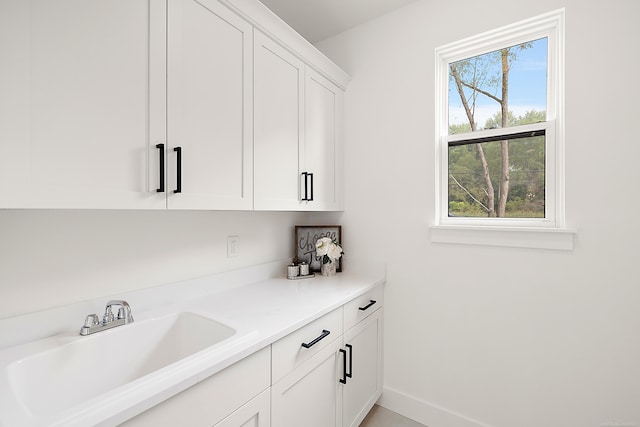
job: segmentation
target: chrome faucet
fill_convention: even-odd
[[[84,336],[102,331],[133,322],[134,321],[129,304],[123,300],[111,300],[106,305],[105,312],[101,322],[97,314],[91,314],[87,315],[85,322],[80,331],[80,335]],[[119,306],[117,316],[114,316],[112,309],[113,306]]]

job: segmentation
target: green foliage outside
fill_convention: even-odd
[[[449,216],[476,217],[536,218],[544,217],[545,183],[545,135],[524,137],[518,136],[510,139],[476,143],[472,139],[460,141],[449,146],[449,181]],[[510,75],[513,64],[518,62],[521,53],[529,49],[546,52],[546,39],[541,39],[490,52],[449,64],[450,92],[450,108],[454,99],[459,99],[467,120],[461,124],[457,118],[453,120],[449,109],[450,119],[449,134],[471,133],[481,129],[492,129],[513,127],[546,121],[546,112],[532,110],[516,117],[509,107]],[[476,106],[498,103],[499,112],[487,120],[483,127],[476,120]]]
[[[509,197],[506,204],[505,217],[516,218],[544,218],[545,182],[545,140],[543,135],[529,138],[522,138],[509,141],[509,178],[510,182]],[[472,217],[480,217],[487,216],[487,194],[482,167],[475,144],[449,147],[449,216]],[[490,170],[502,170],[500,141],[483,143],[484,154]],[[529,111],[522,116],[514,117],[512,113],[509,114],[509,125],[514,126],[545,121],[545,111]],[[499,112],[485,123],[485,128],[501,127],[502,119]],[[470,132],[470,125],[452,125],[449,133]],[[499,191],[499,182],[492,177],[493,186]]]

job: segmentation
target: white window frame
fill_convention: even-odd
[[[435,223],[431,228],[431,240],[435,242],[561,249],[573,249],[573,230],[566,229],[565,218],[564,167],[564,8],[437,48],[435,52],[436,58],[436,199]],[[474,218],[448,217],[448,160],[449,142],[485,137],[492,137],[511,134],[521,131],[545,129],[545,218]],[[515,127],[485,130],[462,134],[448,135],[449,64],[466,59],[541,38],[548,38],[547,103],[546,122]]]

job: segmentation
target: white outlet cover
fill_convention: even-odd
[[[238,257],[239,255],[239,239],[240,237],[236,235],[237,236],[228,236],[227,239],[227,257],[230,258]]]

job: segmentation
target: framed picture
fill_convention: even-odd
[[[329,225],[327,226],[295,226],[294,239],[294,250],[295,262],[299,263],[304,261],[310,265],[310,271],[319,271],[321,264],[321,257],[317,257],[315,252],[316,246],[316,241],[321,238],[326,237],[330,238],[338,243],[343,247],[342,234],[340,225]],[[337,262],[337,271],[342,272],[342,257]]]

